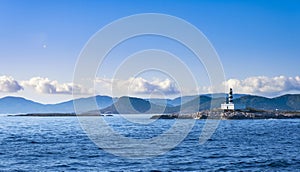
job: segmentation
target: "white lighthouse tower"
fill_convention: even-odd
[[[245,105],[241,104],[234,104],[233,101],[233,90],[231,87],[227,98],[225,103],[223,104],[221,104],[221,109],[224,110],[240,110],[245,109]]]

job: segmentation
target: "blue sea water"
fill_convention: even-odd
[[[193,129],[183,142],[165,154],[156,157],[145,159],[127,159],[113,155],[96,146],[88,137],[82,129],[76,117],[0,117],[0,171],[300,171],[300,119],[280,120],[222,120],[212,137],[204,145],[199,144],[199,135],[206,120],[197,120]],[[124,126],[124,121],[120,116],[106,118],[118,129],[130,134],[133,137],[138,138],[141,133],[150,133],[151,137],[161,132],[160,127],[165,126],[169,126],[173,124],[174,120],[160,120],[154,124],[153,131],[146,127],[144,132],[140,126],[133,123],[129,123]]]

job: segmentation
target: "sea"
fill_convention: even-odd
[[[203,143],[199,143],[199,135],[208,120],[195,120],[192,128],[183,140],[174,147],[162,154],[155,156],[140,158],[130,158],[114,154],[96,144],[86,133],[79,121],[77,117],[22,117],[0,116],[0,171],[96,171],[300,171],[300,119],[248,120],[220,120],[216,129],[208,140]],[[113,130],[118,131],[126,137],[130,137],[136,139],[142,139],[156,137],[165,131],[161,129],[169,128],[173,126],[176,119],[159,119],[149,124],[141,124],[126,119],[122,116],[115,115],[112,117],[102,117],[112,126]],[[147,118],[149,116],[137,115],[137,118]],[[120,147],[121,151],[127,152],[126,147]],[[172,144],[172,138],[167,141]]]

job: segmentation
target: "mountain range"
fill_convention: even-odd
[[[219,108],[221,103],[225,101],[226,94],[221,93],[219,94],[210,94],[178,97],[174,99],[146,99],[124,96],[119,98],[115,98],[108,96],[102,96],[98,95],[93,97],[83,98],[77,99],[55,104],[43,104],[19,97],[5,97],[0,99],[0,114],[15,114],[38,113],[74,113],[74,102],[80,105],[80,113],[89,112],[91,113],[96,110],[100,110],[101,113],[110,113],[114,114],[119,113],[129,114],[142,113],[174,113],[178,112],[187,113],[210,109],[211,108]],[[268,98],[260,96],[240,94],[235,94],[234,103],[244,104],[249,108],[265,110],[297,111],[300,111],[300,94],[289,94],[273,98]],[[96,109],[91,105],[96,102],[98,109]]]

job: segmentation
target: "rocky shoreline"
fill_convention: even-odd
[[[266,111],[232,111],[212,110],[210,111],[208,110],[204,111],[202,111],[194,113],[188,114],[171,114],[155,115],[150,118],[153,119],[209,119],[220,119],[224,120],[243,119],[292,119],[299,118],[300,120],[300,112],[286,112]]]

